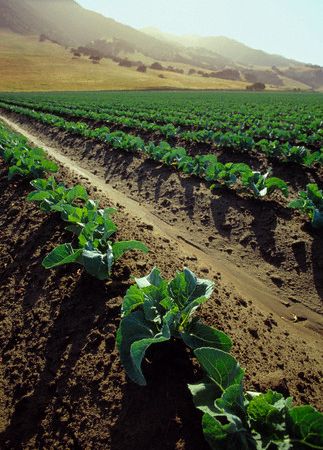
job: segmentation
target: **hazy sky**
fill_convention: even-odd
[[[271,53],[276,53],[305,62],[323,65],[323,0],[156,0],[77,0],[79,4],[89,9],[95,10],[122,23],[130,25],[136,28],[151,26],[159,28],[163,31],[178,34],[221,35],[236,39],[254,48],[258,48]]]

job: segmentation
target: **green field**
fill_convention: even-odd
[[[322,125],[323,111],[321,94],[279,93],[231,93],[185,92],[87,92],[81,93],[13,94],[2,94],[0,98],[3,102],[3,106],[63,129],[74,129],[84,136],[96,137],[130,151],[142,151],[152,158],[178,164],[186,173],[201,174],[188,167],[186,156],[212,154],[215,158],[217,151],[229,150],[243,154],[262,154],[266,157],[310,167],[316,164],[322,164],[322,152],[323,138]],[[223,179],[226,184],[230,185],[228,170],[232,169],[226,165]],[[208,181],[218,181],[215,167],[215,176],[208,175]],[[234,173],[232,184],[235,183],[239,168]],[[172,155],[165,156],[166,151]],[[153,146],[145,145],[154,142]]]

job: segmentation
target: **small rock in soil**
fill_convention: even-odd
[[[273,275],[270,277],[273,282],[276,286],[281,287],[283,286],[284,282],[281,277],[274,275]]]
[[[251,335],[256,339],[260,338],[259,337],[258,330],[255,328],[253,328],[249,327],[248,330]]]

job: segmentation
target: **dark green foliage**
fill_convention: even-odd
[[[308,184],[306,190],[299,193],[299,198],[289,203],[289,207],[298,210],[307,215],[310,219],[313,227],[319,229],[323,228],[323,191],[318,188],[317,184]]]

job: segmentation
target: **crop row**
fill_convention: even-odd
[[[218,161],[216,156],[212,154],[192,156],[189,156],[184,148],[178,147],[171,147],[167,142],[163,142],[156,144],[150,141],[146,146],[143,140],[139,138],[121,131],[115,132],[110,132],[109,128],[103,127],[93,129],[81,122],[70,122],[58,116],[41,113],[25,108],[10,105],[0,102],[0,107],[7,109],[10,111],[27,116],[49,125],[89,138],[93,138],[109,144],[112,148],[124,150],[128,152],[142,152],[152,159],[161,162],[166,165],[177,167],[182,172],[186,174],[195,175],[207,181],[212,183],[211,188],[215,187],[215,183],[222,184],[228,187],[238,186],[242,190],[249,192],[256,197],[263,197],[270,194],[276,190],[280,190],[287,198],[288,194],[288,186],[284,181],[276,177],[270,177],[270,171],[264,174],[252,170],[249,165],[242,163],[228,163],[224,164]]]
[[[181,339],[193,351],[206,376],[199,383],[189,386],[195,406],[203,413],[202,424],[204,436],[213,450],[240,448],[246,450],[323,448],[323,415],[310,406],[292,406],[292,398],[284,398],[282,394],[271,391],[264,393],[245,391],[243,386],[244,372],[230,352],[232,344],[230,338],[224,333],[203,323],[196,315],[197,308],[211,297],[214,285],[211,281],[197,278],[188,268],[178,273],[170,283],[163,279],[156,267],[148,276],[136,280],[136,284],[129,288],[123,300],[121,311],[122,317],[116,338],[121,360],[130,379],[141,385],[147,384],[141,367],[147,350],[153,344]],[[57,183],[52,176],[30,181],[35,190],[28,195],[28,200],[38,202],[44,212],[59,213],[64,221],[68,223],[67,230],[76,235],[82,248],[77,250],[77,259],[71,244],[63,244],[52,251],[42,263],[46,269],[73,262],[81,262],[89,273],[100,280],[112,275],[106,264],[120,256],[126,250],[134,248],[148,251],[142,243],[131,244],[123,242],[112,244],[109,240],[116,230],[116,226],[111,220],[112,208],[98,209],[98,202],[89,199],[85,188],[79,184],[69,188]],[[44,152],[38,148],[35,168],[31,163],[22,171],[12,171],[11,167],[20,167],[20,162],[35,160],[35,149],[28,146],[24,137],[13,134],[0,125],[0,152],[9,167],[8,177],[21,176],[32,178],[35,173],[42,175],[57,171],[56,164],[49,165]],[[89,257],[85,252],[95,252],[103,246],[111,251],[100,257],[99,267],[97,256]]]
[[[165,141],[157,145],[152,142],[145,145],[142,139],[123,132],[112,132],[106,127],[93,129],[80,122],[70,122],[58,116],[40,113],[24,108],[4,104],[0,102],[0,106],[17,113],[26,115],[47,124],[89,138],[93,138],[110,144],[113,148],[133,152],[143,152],[149,157],[166,165],[175,167],[183,173],[197,176],[211,183],[211,190],[221,184],[231,188],[235,186],[250,193],[257,198],[262,198],[273,193],[275,190],[279,190],[288,198],[288,185],[279,178],[270,176],[270,170],[263,174],[252,170],[249,165],[242,163],[230,163],[223,164],[217,160],[216,156],[212,154],[189,156],[184,148],[178,147],[173,148]],[[323,228],[323,193],[316,184],[308,184],[306,190],[299,193],[299,198],[290,202],[289,207],[296,209],[309,217],[314,228]]]
[[[178,122],[177,112],[169,116],[161,123],[154,114],[138,112],[132,114],[127,111],[119,111],[111,108],[107,111],[97,111],[88,107],[78,107],[62,104],[54,105],[50,103],[40,103],[17,100],[5,100],[10,104],[27,107],[45,112],[62,114],[74,117],[84,118],[96,121],[104,121],[108,123],[121,125],[150,132],[157,132],[167,138],[177,138],[190,143],[204,143],[213,145],[217,148],[231,148],[242,151],[248,151],[252,149],[263,153],[270,157],[274,157],[286,161],[292,161],[307,165],[322,161],[323,134],[322,122],[318,119],[312,125],[306,134],[303,129],[303,124],[284,127],[272,117],[268,117],[266,121],[251,120],[238,114],[236,121],[234,116],[223,114],[217,119],[203,121],[197,116],[194,120],[191,115],[189,119]],[[311,149],[317,150],[316,157],[312,155]],[[187,130],[180,127],[191,127]]]
[[[83,266],[88,273],[101,280],[106,279],[111,276],[114,263],[123,256],[125,252],[132,250],[149,251],[143,243],[136,241],[117,241],[112,242],[112,238],[117,231],[117,227],[111,218],[115,212],[113,208],[100,209],[97,201],[88,198],[88,194],[82,185],[77,185],[69,189],[62,184],[57,182],[52,176],[47,179],[33,177],[42,177],[45,173],[57,171],[57,165],[48,159],[42,149],[30,148],[24,138],[11,133],[0,127],[0,149],[3,159],[9,166],[8,176],[9,180],[18,175],[33,179],[30,183],[35,190],[28,195],[27,200],[38,203],[41,210],[47,213],[54,212],[60,214],[62,220],[68,224],[66,230],[72,233],[77,241],[76,247],[69,243],[62,244],[57,247],[44,259],[43,265],[46,269],[72,263],[77,263]]]
[[[225,122],[229,125],[251,126],[254,124],[260,127],[264,125],[270,129],[275,128],[291,131],[299,127],[302,133],[312,134],[322,128],[322,106],[321,99],[317,96],[303,94],[299,96],[270,94],[263,95],[249,94],[191,93],[126,93],[93,93],[17,94],[1,94],[6,100],[23,101],[44,105],[69,106],[73,109],[84,109],[95,112],[114,112],[145,120],[147,114],[158,121],[164,121],[168,114],[174,119],[183,120],[189,124],[191,120],[201,120],[202,129],[207,125],[202,121],[207,120]],[[175,123],[171,119],[169,123]]]
[[[184,131],[170,123],[162,125],[130,117],[116,115],[113,113],[99,113],[82,109],[71,109],[70,107],[32,104],[28,103],[29,108],[43,112],[55,113],[77,118],[106,122],[107,124],[120,125],[153,133],[157,132],[167,139],[174,138],[190,143],[202,143],[212,145],[219,149],[231,149],[243,152],[253,150],[264,154],[268,157],[275,158],[287,162],[294,162],[308,166],[318,163],[323,164],[323,156],[322,149],[314,152],[304,146],[296,145],[291,145],[288,141],[291,137],[288,131],[280,130],[277,131],[276,138],[279,134],[279,140],[263,139],[268,135],[268,131],[264,132],[259,129],[249,129],[242,132],[239,126],[227,132],[227,126],[224,121],[216,132],[210,128],[196,131]],[[309,136],[308,139],[304,135],[298,137],[314,146],[322,145],[323,139],[323,128],[319,133]],[[26,102],[8,102],[17,106],[23,106]],[[259,139],[255,142],[255,136]],[[282,140],[288,142],[279,142]]]
[[[279,97],[275,96],[273,104],[266,102],[267,96],[261,96],[261,102],[254,102],[255,98],[252,94],[252,103],[248,94],[242,95],[235,94],[233,101],[229,95],[213,99],[211,94],[204,97],[199,92],[193,102],[188,100],[189,95],[182,94],[181,101],[177,101],[179,93],[170,94],[164,93],[160,94],[154,99],[154,94],[148,94],[147,99],[143,92],[135,95],[105,94],[101,93],[94,102],[90,96],[90,101],[83,101],[89,96],[85,94],[70,95],[48,94],[1,94],[2,98],[7,101],[18,101],[26,103],[53,106],[66,106],[72,109],[82,109],[95,112],[113,112],[117,114],[145,120],[151,118],[159,123],[173,123],[174,121],[167,118],[175,119],[175,125],[197,126],[201,128],[209,128],[212,123],[226,125],[229,131],[231,126],[241,126],[241,129],[246,129],[254,125],[260,128],[277,129],[311,135],[322,130],[322,106],[319,98],[313,96],[309,105],[303,104],[304,96],[289,104],[287,101],[279,102]]]

